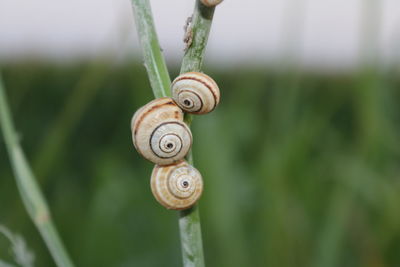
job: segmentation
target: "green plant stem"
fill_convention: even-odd
[[[167,69],[160,50],[152,16],[150,5],[148,0],[132,0],[138,34],[142,46],[144,59],[148,74],[155,97],[170,96],[170,80]],[[200,71],[207,42],[211,26],[214,8],[209,8],[196,1],[195,9],[192,18],[192,22],[190,26],[192,33],[192,42],[186,51],[182,64],[181,73],[192,71]],[[200,219],[198,206],[196,205],[190,209],[179,212],[179,222],[183,261],[183,265],[200,267],[204,266],[204,257],[202,241]],[[190,126],[193,117],[187,114],[185,116],[185,122]],[[191,151],[187,157],[189,164],[194,164]]]
[[[58,267],[72,267],[73,265],[61,241],[56,229],[53,224],[48,206],[38,185],[19,143],[18,136],[13,123],[1,77],[0,78],[0,120],[5,142],[13,169],[19,191],[26,209],[27,209],[29,215],[39,231]]]
[[[192,17],[192,21],[190,26],[192,33],[192,41],[191,45],[187,49],[183,59],[181,69],[181,73],[193,71],[200,71],[203,63],[204,54],[208,39],[211,27],[214,11],[215,8],[207,7],[201,4],[200,0],[197,0],[195,8]]]
[[[202,66],[206,46],[211,27],[214,12],[214,8],[207,7],[201,4],[200,0],[197,0],[192,17],[192,24],[189,26],[192,32],[192,42],[186,51],[182,62],[181,73],[193,71],[200,71]],[[196,205],[190,209],[179,212],[179,219],[181,242],[184,266],[194,266],[199,267],[204,266],[204,256],[202,242],[200,218],[198,205]],[[185,114],[185,121],[189,126],[192,122],[193,117],[189,114]],[[192,151],[190,151],[187,157],[188,163],[193,164],[193,160]]]
[[[183,58],[180,73],[184,73],[194,71],[200,71],[202,66],[205,50],[207,44],[208,38],[210,32],[212,21],[215,8],[207,7],[201,4],[200,0],[197,0],[196,3],[195,9],[192,16],[192,22],[190,27],[192,32],[192,42],[190,46],[187,50]],[[185,114],[185,122],[189,125],[191,124],[193,117],[191,114]],[[192,160],[192,155],[190,151],[188,158],[191,163]]]
[[[167,96],[171,96],[170,89],[171,82],[166,64],[158,41],[150,5],[149,0],[132,0],[133,9],[136,26],[143,52],[144,64],[146,68],[154,96],[158,98]]]

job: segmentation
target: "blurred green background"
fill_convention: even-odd
[[[204,71],[216,79],[221,88],[222,100],[217,110],[207,116],[196,116],[193,125],[195,166],[203,173],[205,188],[200,204],[206,262],[208,266],[360,266],[367,267],[400,266],[400,164],[400,111],[397,103],[400,98],[400,80],[397,67],[380,68],[363,66],[353,72],[317,73],[294,67],[280,68],[245,67],[225,69],[205,67]],[[86,63],[61,65],[33,61],[3,65],[3,76],[13,114],[23,147],[45,194],[62,237],[77,266],[181,266],[180,245],[176,211],[167,211],[155,201],[150,190],[149,181],[152,165],[137,154],[132,145],[129,124],[135,110],[153,98],[144,67],[137,61],[121,64],[98,60]],[[36,256],[36,266],[55,266],[35,227],[30,221],[19,197],[2,138],[0,144],[0,223],[24,237]],[[9,243],[0,236],[0,258],[11,261]],[[178,75],[178,66],[171,66],[171,77]]]

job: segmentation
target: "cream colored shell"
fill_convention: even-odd
[[[219,4],[224,0],[201,0],[201,2],[205,5],[209,7],[212,7],[217,5]]]
[[[205,74],[198,72],[190,72],[179,75],[173,82],[171,87],[172,89],[172,97],[174,100],[185,112],[197,114],[204,114],[210,112],[215,109],[218,104],[220,100],[220,92],[217,84],[212,78]]]
[[[160,165],[165,165],[172,164],[183,159],[191,148],[192,142],[192,135],[190,130],[183,121],[183,112],[174,102],[171,98],[160,98],[152,101],[138,110],[134,115],[131,122],[131,126],[133,143],[138,152],[145,158],[154,163]]]
[[[202,177],[198,170],[186,162],[183,161],[177,164],[165,166],[155,166],[152,173],[151,180],[151,189],[154,196],[159,203],[168,209],[180,210],[192,207],[199,199],[203,190],[203,184]]]

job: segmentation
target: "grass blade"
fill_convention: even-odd
[[[0,76],[0,120],[5,142],[13,169],[18,188],[24,204],[32,220],[38,229],[57,265],[61,267],[72,267],[73,265],[66,251],[54,226],[51,217],[47,204],[21,148],[8,105],[4,87]]]

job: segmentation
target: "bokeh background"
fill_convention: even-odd
[[[203,70],[214,77],[222,90],[222,101],[217,110],[207,116],[196,117],[193,124],[195,165],[204,176],[205,190],[200,205],[206,262],[208,266],[299,266],[332,267],[336,266],[367,267],[400,266],[400,111],[398,104],[400,98],[399,55],[400,39],[400,3],[396,0],[254,0],[244,1],[226,0],[217,8]],[[139,157],[132,147],[129,124],[135,110],[153,98],[141,57],[129,0],[99,1],[1,0],[0,5],[0,65],[21,142],[46,197],[61,235],[77,266],[181,266],[180,245],[176,212],[166,210],[155,201],[150,191],[149,180],[152,164]],[[21,202],[2,138],[0,144],[0,224],[23,236],[36,257],[35,266],[55,266]],[[194,1],[176,0],[172,1],[152,0],[152,5],[160,40],[173,79],[178,73],[183,51],[183,24],[193,9]],[[0,259],[12,261],[8,241],[0,235]]]

